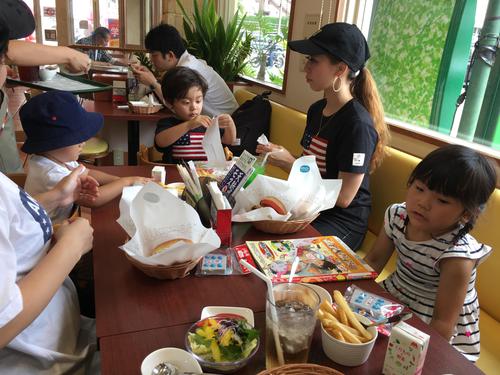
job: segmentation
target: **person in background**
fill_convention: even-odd
[[[103,118],[102,114],[86,111],[78,102],[77,98],[72,94],[68,92],[54,90],[36,96],[27,102],[20,110],[20,117],[23,128],[26,134],[26,139],[22,147],[22,151],[30,155],[28,162],[28,173],[24,190],[33,195],[42,193],[51,189],[64,177],[79,166],[78,157],[86,141],[97,134],[103,124]],[[136,184],[144,184],[152,179],[141,177],[119,177],[108,174],[95,169],[88,169],[88,175],[95,179],[99,185],[99,197],[89,204],[83,203],[82,206],[98,207],[107,203],[121,194],[124,187]],[[72,209],[71,205],[67,207],[60,207],[48,213],[53,223],[58,223],[68,218]]]
[[[55,64],[63,64],[68,65],[69,70],[73,72],[86,72],[90,67],[90,60],[88,56],[71,48],[50,46],[22,41],[11,40],[29,36],[35,30],[35,22],[31,12],[27,5],[19,0],[0,0],[0,20],[4,25],[3,36],[6,40],[11,39],[10,43],[5,42],[5,49],[2,56],[0,74],[0,171],[6,173],[23,172],[22,164],[17,147],[13,120],[7,110],[8,106],[7,96],[3,88],[8,64],[13,64],[24,66]],[[7,31],[6,25],[9,25],[9,31]]]
[[[237,109],[238,104],[233,94],[225,82],[216,71],[203,60],[197,58],[187,52],[182,39],[177,29],[171,25],[165,24],[161,24],[149,31],[145,39],[145,47],[149,51],[151,60],[156,69],[162,73],[178,66],[191,68],[196,71],[204,78],[208,85],[208,89],[204,99],[203,114],[212,117],[221,114],[231,114]],[[163,89],[151,71],[145,67],[132,65],[137,78],[140,82],[150,87],[160,99],[163,99]]]
[[[107,47],[109,44],[111,33],[109,29],[105,27],[99,27],[94,30],[90,36],[79,39],[75,44],[82,45],[89,45],[101,47]],[[120,60],[112,57],[106,50],[102,49],[90,49],[81,51],[85,53],[94,61],[102,63],[105,63],[105,65],[119,65],[126,66],[127,64]]]
[[[96,349],[95,326],[94,320],[80,316],[75,287],[67,275],[83,254],[91,249],[93,240],[92,228],[87,220],[78,218],[71,222],[65,222],[54,235],[56,241],[52,243],[53,229],[45,210],[70,204],[77,199],[92,201],[97,197],[97,183],[90,177],[82,175],[83,167],[78,167],[51,190],[32,197],[0,172],[0,374],[10,374],[47,375],[68,373],[77,374],[95,374],[99,372],[99,364],[94,355]],[[30,35],[34,28],[34,20],[29,8],[21,1],[9,0],[0,2],[0,88],[5,83],[6,55],[10,38],[21,38]]]
[[[206,129],[212,124],[212,118],[201,114],[204,106],[204,97],[208,89],[206,81],[197,71],[186,67],[176,67],[166,72],[163,78],[161,86],[165,100],[170,106],[176,117],[163,118],[158,122],[155,134],[155,146],[159,152],[163,153],[163,163],[177,163],[181,160],[206,160],[206,155],[203,148],[202,143]],[[228,145],[232,144],[236,137],[236,127],[230,115],[221,113],[218,117],[218,122],[222,136],[222,143]]]
[[[436,330],[468,359],[475,362],[480,355],[479,303],[475,285],[478,265],[490,255],[492,248],[478,242],[469,234],[496,186],[496,175],[494,167],[481,155],[472,149],[458,145],[451,145],[433,151],[419,163],[409,177],[406,202],[394,204],[387,208],[384,218],[384,225],[373,247],[364,259],[377,271],[381,272],[395,249],[398,256],[396,271],[381,283],[385,289]]]
[[[343,23],[332,23],[324,26],[307,40],[290,41],[289,46],[292,50],[309,56],[305,67],[306,81],[313,90],[324,93],[324,98],[311,105],[307,114],[306,126],[301,143],[304,155],[314,155],[321,175],[328,179],[342,179],[342,188],[334,208],[321,212],[319,217],[311,224],[323,235],[335,235],[355,251],[361,246],[368,227],[368,218],[371,207],[371,199],[369,187],[369,175],[381,164],[389,136],[388,128],[384,121],[383,109],[375,83],[365,64],[370,55],[367,43],[361,31],[354,25]],[[256,146],[259,154],[271,152],[267,161],[289,172],[296,158],[281,146],[271,144]]]

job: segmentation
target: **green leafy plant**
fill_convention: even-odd
[[[216,13],[214,0],[203,0],[202,4],[200,9],[197,0],[193,0],[193,5],[194,11],[191,17],[186,12],[180,0],[176,0],[183,14],[183,26],[187,44],[188,51],[195,56],[206,61],[225,81],[234,81],[246,65],[245,61],[249,55],[251,50],[252,35],[241,30],[246,15],[240,18],[238,11],[225,27],[221,17]]]

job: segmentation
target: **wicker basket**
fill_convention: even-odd
[[[141,263],[125,253],[127,258],[133,266],[140,270],[147,275],[154,278],[163,280],[168,279],[175,279],[182,278],[188,275],[191,270],[196,266],[201,258],[194,260],[175,264],[167,266],[157,265],[149,265]]]
[[[160,104],[149,106],[136,106],[129,102],[128,105],[131,112],[139,114],[152,114],[158,112],[163,106]]]
[[[290,364],[278,367],[273,369],[262,371],[257,375],[343,375],[343,373],[328,367],[312,364],[307,363],[305,364]]]
[[[320,215],[318,214],[310,218],[300,220],[284,221],[278,221],[268,220],[256,221],[252,223],[255,228],[263,232],[273,234],[283,234],[294,233],[304,229],[313,221]]]

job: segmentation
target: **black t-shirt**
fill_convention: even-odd
[[[378,140],[378,136],[369,113],[358,101],[354,99],[345,104],[338,112],[327,118],[321,114],[327,102],[323,99],[311,105],[308,111],[306,127],[301,143],[304,149],[304,155],[316,155],[317,164],[324,178],[333,179],[338,178],[339,172],[358,173],[364,173],[364,177],[357,193],[350,205],[346,208],[336,207],[321,213],[323,217],[342,222],[345,226],[358,233],[365,233],[371,206],[371,198],[369,188],[369,178],[370,162]]]

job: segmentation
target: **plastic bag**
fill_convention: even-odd
[[[372,293],[366,291],[353,284],[346,289],[344,296],[346,300],[349,304],[353,311],[368,318],[373,322],[377,322],[384,319],[400,313],[402,312],[405,306]],[[392,328],[392,324],[385,324],[377,327],[377,330],[384,335],[389,336]]]
[[[203,257],[197,267],[195,275],[198,276],[206,276],[237,275],[247,274],[240,267],[237,256],[234,249],[230,247],[222,247],[213,251]]]

